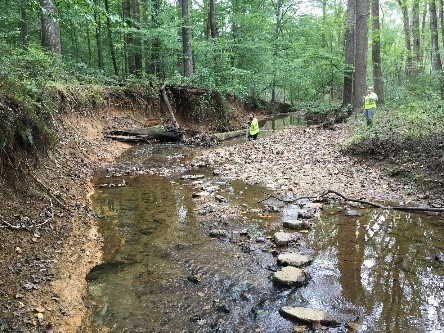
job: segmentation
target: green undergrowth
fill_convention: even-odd
[[[390,176],[414,181],[420,187],[424,189],[434,189],[442,188],[444,176],[444,109],[440,100],[435,101],[415,102],[406,103],[397,107],[378,108],[372,126],[367,126],[364,117],[360,115],[353,115],[348,122],[351,129],[351,135],[342,148],[343,152],[369,160],[378,160],[385,164],[386,173]]]

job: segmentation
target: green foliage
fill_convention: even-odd
[[[397,108],[378,108],[371,127],[367,126],[362,115],[357,115],[351,122],[354,128],[353,134],[345,145],[353,145],[364,143],[369,140],[376,140],[380,141],[389,140],[404,140],[422,138],[438,134],[439,135],[444,132],[444,110],[442,101],[438,99],[433,99],[429,100],[419,100],[400,103]]]

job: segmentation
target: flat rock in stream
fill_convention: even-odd
[[[210,193],[206,191],[202,191],[200,192],[195,192],[192,194],[192,198],[197,198],[206,197],[210,195]]]
[[[291,229],[298,230],[310,229],[312,228],[312,224],[306,221],[298,220],[287,220],[283,221],[283,226]]]
[[[205,175],[197,174],[195,175],[182,175],[180,178],[180,179],[185,180],[195,180],[204,179],[205,177]]]
[[[289,287],[294,286],[298,287],[304,285],[307,281],[307,276],[302,269],[290,266],[286,266],[281,269],[273,274],[272,279],[275,284],[282,286]]]
[[[283,253],[279,254],[277,260],[279,264],[286,266],[301,267],[309,265],[312,261],[312,257],[302,254],[287,252],[288,253]]]
[[[276,232],[274,235],[273,239],[277,247],[278,246],[284,246],[286,245],[295,238],[295,237],[294,233],[280,232]]]
[[[282,316],[296,321],[308,323],[319,323],[323,325],[332,326],[340,324],[328,314],[320,309],[310,308],[296,307],[284,306],[279,311]]]

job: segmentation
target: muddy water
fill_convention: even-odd
[[[220,194],[243,208],[242,217],[221,221],[196,222],[192,193],[196,191],[190,181],[180,180],[178,174],[170,177],[147,176],[122,176],[127,186],[98,187],[94,198],[94,208],[100,219],[100,228],[104,238],[104,262],[92,270],[88,276],[89,295],[87,302],[91,312],[82,332],[294,332],[295,324],[281,317],[277,311],[284,305],[313,307],[323,309],[342,323],[339,327],[327,328],[326,332],[347,332],[346,324],[352,321],[360,324],[358,332],[444,332],[444,268],[434,261],[434,255],[444,250],[444,221],[442,217],[375,210],[362,210],[359,217],[345,217],[337,207],[325,207],[312,230],[302,234],[297,250],[311,254],[315,260],[307,270],[312,279],[302,288],[283,289],[273,286],[269,277],[277,267],[270,242],[255,242],[257,235],[265,238],[281,228],[281,220],[296,214],[296,207],[283,205],[279,212],[263,214],[265,190],[236,181],[222,184]],[[127,155],[124,162],[135,165],[175,167],[178,171],[192,152],[189,148],[165,146],[135,148]],[[222,226],[233,233],[232,241],[207,236],[210,225]],[[245,229],[251,239],[247,248],[238,238]],[[121,181],[97,176],[97,184]],[[206,174],[207,180],[218,181],[209,170],[198,170]],[[314,332],[307,326],[306,332]]]

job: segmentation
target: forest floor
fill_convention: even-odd
[[[26,165],[26,173],[11,173],[0,178],[0,193],[2,200],[0,211],[1,256],[0,261],[0,332],[51,332],[44,327],[50,324],[55,328],[54,332],[75,333],[80,326],[86,312],[83,300],[86,293],[85,277],[89,270],[101,260],[100,250],[102,242],[88,197],[95,191],[90,182],[94,170],[111,163],[131,146],[103,138],[103,130],[120,127],[143,126],[144,120],[137,114],[112,110],[100,115],[81,115],[69,114],[59,115],[55,122],[60,143],[35,165]],[[341,150],[341,144],[350,134],[348,124],[343,124],[324,129],[319,126],[286,129],[237,146],[211,149],[208,153],[195,159],[193,163],[208,165],[219,168],[221,172],[248,182],[261,184],[280,195],[290,192],[296,195],[315,195],[330,188],[352,198],[378,202],[390,202],[414,206],[429,205],[444,206],[443,197],[439,191],[422,192],[409,181],[399,181],[388,176],[386,164],[346,155]],[[426,165],[429,161],[426,156],[409,155],[403,163],[414,165]],[[433,177],[441,177],[438,170]]]

